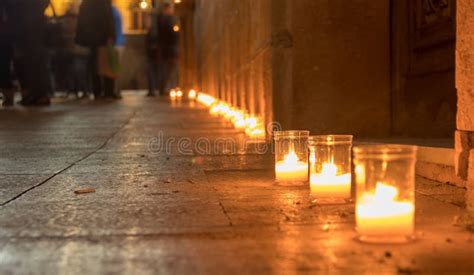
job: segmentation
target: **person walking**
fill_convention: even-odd
[[[148,44],[149,72],[149,96],[153,96],[157,88],[159,91],[160,95],[168,94],[170,89],[176,86],[177,82],[179,49],[179,27],[177,18],[174,15],[174,7],[169,3],[163,3],[161,10],[156,17],[152,18],[152,23],[148,35]]]
[[[83,0],[79,11],[76,34],[76,41],[79,45],[90,48],[89,65],[89,74],[92,81],[92,89],[95,99],[98,99],[103,96],[110,98],[115,98],[114,91],[114,78],[99,75],[99,64],[98,60],[99,56],[99,48],[109,46],[114,44],[116,40],[115,25],[112,7],[112,0]]]
[[[119,66],[122,62],[122,60],[124,52],[126,40],[125,36],[123,32],[123,26],[122,17],[118,8],[114,5],[113,4],[112,8],[114,20],[115,32],[116,37],[115,42],[115,48],[117,52],[118,60],[118,62]],[[115,88],[114,95],[118,98],[122,98],[121,93],[121,88],[122,84],[120,74],[115,80]]]
[[[159,63],[160,73],[162,75],[159,87],[161,94],[169,94],[170,89],[177,86],[178,78],[178,69],[179,47],[179,27],[177,18],[174,15],[174,7],[169,3],[165,3],[163,6],[163,16],[160,17],[158,23],[158,46],[160,53],[161,59]]]
[[[48,72],[48,50],[45,44],[46,38],[46,19],[44,12],[51,2],[48,0],[28,0],[16,1],[11,1],[13,5],[11,18],[15,20],[14,26],[15,38],[15,50],[18,50],[24,65],[23,71],[24,75],[24,80],[22,83],[22,89],[27,89],[20,104],[27,106],[41,106],[50,105],[50,99],[48,94],[51,90]]]
[[[159,19],[162,15],[161,10],[157,13],[152,13],[149,18],[149,26],[146,39],[146,47],[148,70],[148,97],[154,97],[158,88],[157,86],[161,76],[158,73],[158,64],[159,60],[158,56],[158,23]]]
[[[58,20],[62,28],[64,43],[63,47],[58,50],[56,64],[58,68],[57,73],[57,78],[62,80],[62,85],[67,92],[67,96],[71,91],[78,97],[79,92],[83,91],[83,97],[88,97],[90,87],[87,72],[87,65],[89,52],[88,48],[80,46],[75,42],[76,38],[77,21],[79,6],[77,2],[72,2],[69,6],[65,14],[57,19]]]

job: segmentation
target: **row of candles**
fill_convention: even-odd
[[[257,139],[265,139],[265,128],[262,119],[256,115],[252,115],[237,107],[223,101],[218,100],[215,98],[207,94],[200,93],[197,97],[197,101],[208,107],[211,115],[216,116],[220,116],[231,122],[235,128],[244,130],[247,135],[252,138]]]
[[[352,135],[328,135],[310,136],[310,131],[274,131],[275,155],[275,180],[278,185],[309,187],[312,202],[320,205],[329,204],[342,204],[353,203],[354,193],[356,198],[355,206],[356,228],[359,240],[367,242],[381,242],[386,243],[405,242],[413,239],[414,233],[415,205],[414,191],[415,183],[415,167],[417,147],[402,145],[364,145],[353,148]],[[243,129],[251,137],[265,138],[265,131],[259,119],[209,95],[191,90],[188,94],[189,99],[196,100],[208,108],[211,114],[221,116],[232,122],[236,128]],[[175,98],[184,96],[178,89]]]
[[[281,185],[292,185],[309,186],[311,196],[315,204],[332,204],[351,203],[354,189],[356,196],[355,210],[356,222],[356,230],[361,241],[372,242],[403,242],[413,239],[415,211],[414,197],[416,146],[394,145],[365,145],[352,148],[352,135],[331,135],[309,136],[309,131],[275,131],[274,135],[275,147],[275,166],[276,182]]]
[[[248,136],[254,139],[263,139],[266,137],[265,132],[265,128],[263,125],[263,120],[259,117],[248,113],[223,101],[218,100],[212,96],[202,93],[198,93],[195,89],[190,89],[187,95],[187,99],[193,101],[197,101],[209,108],[210,114],[214,116],[220,116],[231,122],[235,128],[244,130]],[[179,88],[170,89],[170,97],[172,101],[178,101],[184,98],[184,92]]]

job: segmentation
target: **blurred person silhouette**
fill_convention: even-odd
[[[14,41],[13,22],[11,16],[12,16],[13,0],[0,0],[0,89],[4,96],[3,102],[3,106],[12,106],[14,103],[14,90],[12,69],[14,54],[13,45]]]
[[[118,8],[114,5],[112,5],[112,9],[113,13],[116,39],[115,40],[115,47],[117,51],[118,55],[118,63],[121,64],[124,52],[126,40],[123,30],[123,25],[122,16]],[[116,78],[115,83],[115,89],[114,93],[117,98],[122,98],[121,93],[121,88],[122,84],[120,75]]]
[[[50,0],[15,0],[11,2],[13,5],[11,18],[14,18],[15,48],[19,53],[23,65],[22,72],[24,77],[21,83],[22,89],[27,89],[20,104],[27,106],[44,106],[50,104],[49,92],[51,91],[51,84],[49,79],[48,70],[49,53],[45,44],[46,38],[46,18],[44,14],[46,9],[50,5]]]
[[[112,7],[112,0],[83,0],[79,11],[76,35],[76,41],[79,45],[90,48],[89,63],[89,74],[92,81],[92,89],[95,99],[98,99],[103,96],[110,98],[116,98],[114,91],[114,79],[112,78],[99,75],[99,64],[98,60],[99,56],[99,48],[109,46],[114,44],[116,39],[115,25]]]
[[[158,82],[162,83],[161,82],[161,76],[158,70],[158,23],[158,18],[162,16],[161,9],[157,14],[151,13],[149,19],[149,23],[146,42],[147,61],[148,71],[148,88],[149,90],[147,96],[152,97],[156,95]]]
[[[83,91],[83,97],[87,97],[90,90],[90,85],[87,73],[87,64],[89,56],[89,50],[86,48],[79,45],[75,42],[79,8],[79,2],[72,2],[64,15],[58,18],[63,34],[64,44],[57,54],[56,62],[57,71],[56,69],[57,78],[61,83],[68,93],[73,92],[78,96],[79,92]]]
[[[147,43],[147,47],[149,63],[149,96],[154,96],[157,89],[158,89],[161,96],[169,93],[169,90],[177,85],[178,64],[179,52],[179,26],[177,18],[174,15],[174,8],[172,4],[168,3],[163,3],[161,9],[161,10],[157,15],[152,17],[151,24],[148,34]]]

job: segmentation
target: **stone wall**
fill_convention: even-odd
[[[325,1],[319,0],[300,0],[292,2],[293,70],[294,128],[308,128],[318,134],[349,133],[358,136],[382,136],[389,134],[390,124],[390,73],[389,0],[360,0],[356,1],[338,0]]]
[[[272,60],[275,48],[279,46],[278,41],[274,42],[274,37],[279,31],[276,24],[272,24],[272,9],[278,1],[266,0],[255,1],[251,0],[201,0],[196,2],[196,30],[199,71],[199,78],[202,91],[211,94],[249,111],[251,113],[264,116],[267,120],[271,120],[272,116],[273,69]]]
[[[375,1],[366,1],[264,0],[199,0],[196,7],[196,20],[198,45],[198,59],[201,89],[254,113],[265,116],[267,122],[278,121],[285,128],[311,129],[314,133],[351,133],[361,136],[380,136],[389,134],[390,123],[389,0]]]
[[[456,172],[462,179],[467,180],[468,195],[467,202],[469,208],[474,211],[474,110],[474,34],[472,30],[474,30],[474,0],[457,0],[457,34],[456,57],[456,85],[458,97],[457,129],[456,136]]]

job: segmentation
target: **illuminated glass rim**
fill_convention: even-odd
[[[352,144],[353,136],[351,135],[316,135],[314,136],[310,136],[308,141],[310,145],[319,145],[317,144],[326,145],[333,145]]]
[[[418,148],[417,146],[408,145],[388,144],[379,144],[375,145],[361,145],[354,147],[353,152],[354,150],[354,155],[355,159],[365,159],[369,158],[380,159],[406,158],[415,158]]]
[[[273,136],[276,138],[308,138],[310,134],[310,131],[306,130],[290,130],[286,131],[273,131]]]

